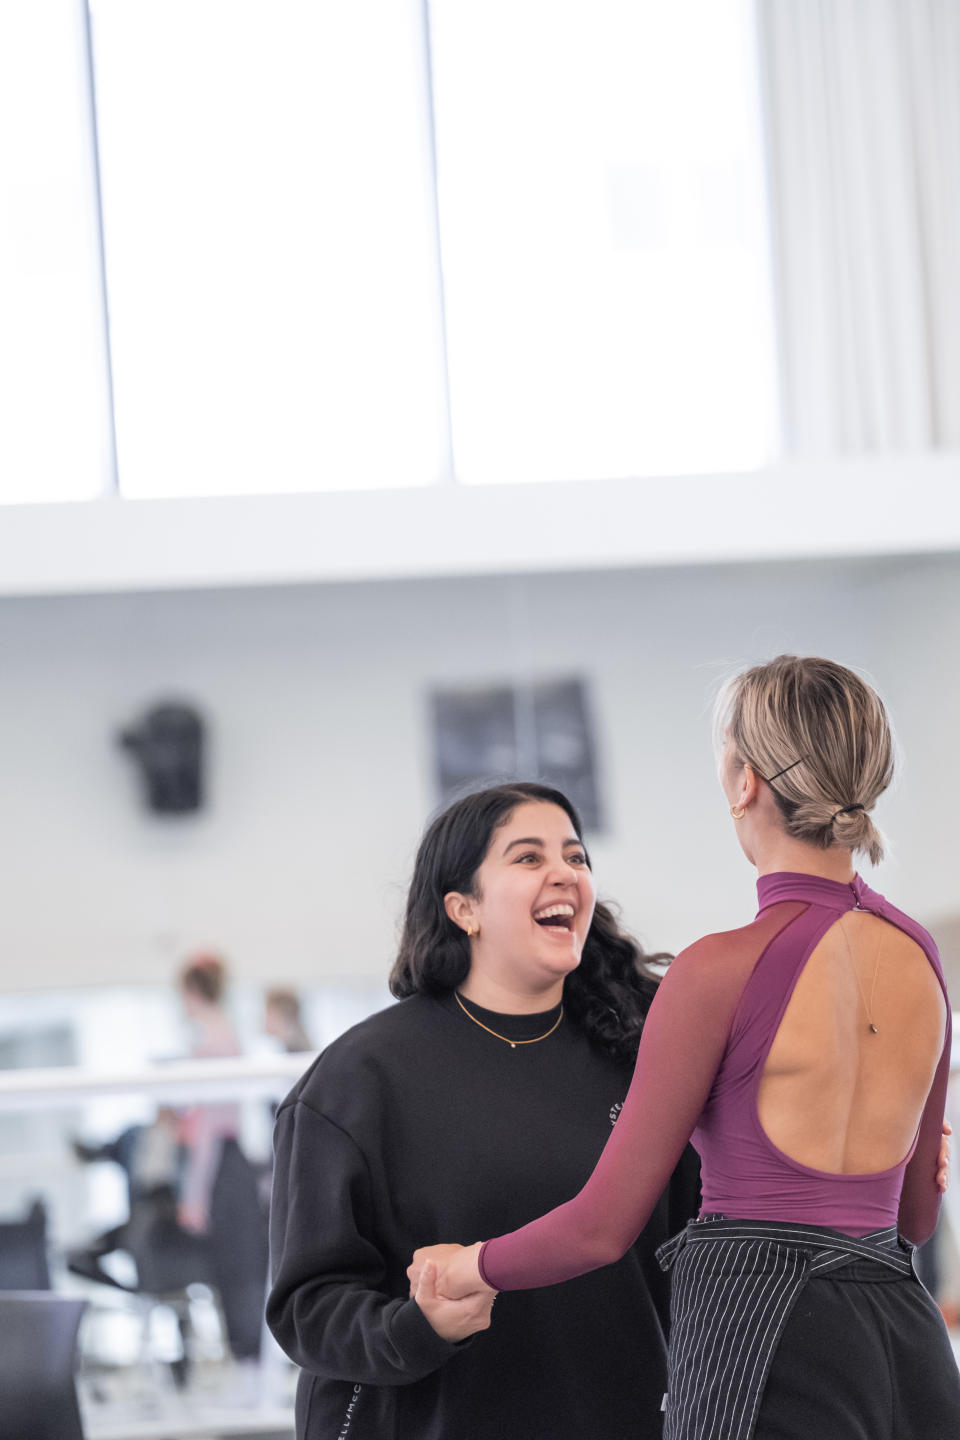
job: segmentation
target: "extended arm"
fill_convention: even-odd
[[[479,1266],[483,1280],[495,1290],[529,1288],[556,1283],[619,1259],[636,1239],[674,1169],[704,1107],[723,1056],[733,1016],[750,968],[728,960],[720,937],[707,937],[676,958],[661,984],[646,1021],[634,1075],[623,1109],[593,1174],[577,1197],[513,1233],[487,1242],[480,1253]],[[442,1289],[451,1292],[444,1273]]]

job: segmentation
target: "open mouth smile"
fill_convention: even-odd
[[[558,903],[540,909],[533,914],[534,921],[543,929],[556,934],[568,934],[572,932],[575,912],[574,907],[568,903]]]

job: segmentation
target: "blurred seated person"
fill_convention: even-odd
[[[176,1214],[181,1170],[180,1118],[175,1110],[160,1108],[153,1123],[129,1126],[111,1141],[96,1145],[73,1140],[74,1153],[82,1163],[113,1161],[125,1172],[128,1195],[127,1220],[95,1237],[89,1245],[67,1252],[67,1267],[74,1273],[127,1290],[172,1290],[191,1280],[206,1279],[209,1267],[203,1247],[177,1223]],[[102,1262],[119,1250],[129,1254],[137,1269],[136,1283],[125,1284]]]
[[[74,1138],[72,1147],[77,1159],[84,1163],[111,1161],[117,1163],[124,1172],[127,1184],[128,1208],[132,1210],[135,1200],[159,1186],[176,1186],[178,1182],[179,1158],[178,1128],[179,1118],[176,1111],[163,1107],[158,1110],[154,1121],[149,1124],[132,1124],[112,1140],[93,1145]]]
[[[287,988],[277,987],[267,991],[265,999],[264,1022],[263,1026],[265,1033],[278,1040],[287,1053],[311,1052],[315,1048],[305,1030],[302,1022],[300,1001],[295,991]]]

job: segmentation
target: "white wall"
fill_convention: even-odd
[[[433,685],[581,673],[590,683],[610,827],[591,842],[602,891],[621,900],[630,923],[651,947],[678,947],[701,932],[740,923],[751,914],[753,875],[741,857],[715,779],[709,740],[709,702],[714,685],[731,665],[786,650],[823,653],[870,670],[890,702],[907,758],[904,781],[879,813],[897,848],[878,876],[892,897],[930,923],[959,909],[954,831],[960,769],[960,556],[656,570],[139,595],[0,601],[0,835],[4,894],[0,911],[0,990],[166,980],[185,950],[202,943],[220,946],[240,979],[300,981],[382,975],[391,961],[405,884],[421,824],[435,803],[426,694]],[[141,810],[131,764],[112,737],[150,701],[177,694],[200,703],[211,723],[210,805],[199,818],[162,819]]]

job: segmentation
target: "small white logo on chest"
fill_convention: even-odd
[[[611,1108],[609,1112],[609,1118],[611,1126],[615,1125],[623,1106],[622,1102],[616,1102]]]

